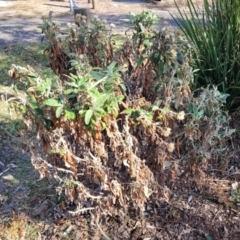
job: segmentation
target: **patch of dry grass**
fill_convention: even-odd
[[[32,223],[31,219],[23,214],[17,215],[13,212],[13,216],[12,217],[6,226],[0,226],[0,239],[6,240],[9,239],[15,240],[20,239],[24,239],[28,240],[33,239],[38,239],[38,236],[37,225],[34,226]]]

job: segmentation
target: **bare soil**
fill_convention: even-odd
[[[9,5],[3,8],[0,7],[0,21],[1,25],[0,46],[20,41],[31,42],[41,41],[41,30],[36,27],[41,24],[43,17],[48,17],[50,11],[52,11],[53,20],[57,21],[64,25],[68,22],[73,22],[73,16],[70,10],[69,0],[61,1],[56,1],[44,0],[40,1],[30,0],[18,0],[14,1],[6,1]],[[144,10],[151,10],[158,16],[168,21],[171,25],[175,24],[171,17],[170,13],[174,13],[176,10],[173,0],[166,0],[161,2],[140,0],[128,0],[130,1],[122,0],[104,0],[96,1],[97,5],[96,9],[91,9],[93,4],[89,4],[87,0],[78,0],[77,2],[80,7],[86,8],[90,8],[92,16],[98,16],[101,20],[105,19],[109,23],[115,24],[116,28],[114,29],[114,33],[124,33],[129,27],[125,20],[129,18],[129,12],[138,13]],[[182,9],[186,8],[186,4],[185,0],[179,0],[178,3],[181,8]],[[202,0],[193,0],[196,2],[196,6],[201,6]]]
[[[59,1],[55,0],[44,0],[40,1],[30,0],[14,0],[10,1],[4,1],[8,5],[4,8],[0,9],[0,20],[4,20],[20,18],[23,19],[36,18],[40,18],[44,16],[48,16],[49,11],[54,11],[55,15],[57,16],[66,14],[69,15],[69,1],[67,0]],[[108,14],[112,13],[121,14],[130,12],[138,12],[148,8],[152,9],[154,12],[161,11],[176,11],[174,0],[164,0],[160,2],[148,0],[101,0],[96,2],[96,9],[92,9],[92,12],[98,14]],[[87,7],[92,8],[92,3],[90,3],[86,0],[77,0],[78,5],[81,7]],[[178,5],[182,8],[186,8],[186,0],[177,0]],[[197,7],[202,5],[203,0],[193,0]]]

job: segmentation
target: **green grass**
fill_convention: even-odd
[[[114,45],[114,49],[119,50],[122,46],[123,44],[126,40],[126,36],[124,35],[118,34],[114,34],[113,36],[112,34],[112,38]]]
[[[10,84],[10,78],[9,78],[7,73],[10,68],[12,64],[21,65],[21,66],[30,65],[36,70],[42,71],[47,70],[47,59],[44,55],[44,49],[46,48],[46,44],[44,43],[24,43],[22,44],[16,44],[3,48],[0,49],[0,86],[1,84],[0,89],[5,86],[9,86]]]
[[[47,179],[43,179],[38,182],[39,175],[34,168],[28,155],[24,154],[24,145],[21,141],[18,135],[18,132],[23,126],[22,118],[12,110],[11,112],[6,101],[14,95],[14,92],[12,86],[12,81],[8,75],[8,71],[11,67],[12,64],[23,66],[29,65],[38,73],[42,75],[54,77],[52,71],[48,66],[48,60],[44,54],[44,51],[47,46],[46,43],[23,43],[19,44],[15,44],[4,48],[0,48],[0,132],[0,154],[4,157],[0,159],[4,162],[5,166],[0,170],[6,170],[11,163],[16,167],[11,167],[0,179],[0,196],[3,196],[7,198],[6,204],[13,203],[13,211],[18,215],[16,220],[11,218],[11,223],[8,228],[4,228],[4,224],[9,223],[9,216],[2,215],[0,220],[3,227],[3,229],[0,228],[0,238],[2,237],[11,236],[11,239],[17,239],[18,233],[18,229],[21,228],[26,232],[25,239],[36,239],[38,235],[36,225],[37,223],[35,218],[33,221],[29,218],[37,202],[41,201],[43,198],[50,199],[54,201],[52,193],[53,191],[48,188]],[[20,193],[14,193],[15,189],[20,189]],[[21,193],[21,189],[24,188],[22,196]],[[19,94],[24,94],[20,90]],[[12,139],[10,135],[15,136]],[[5,150],[10,148],[11,146],[11,150]]]
[[[0,48],[0,94],[1,98],[0,103],[0,121],[8,122],[12,119],[16,119],[17,116],[14,116],[14,113],[11,117],[9,114],[6,102],[7,99],[12,96],[14,92],[12,88],[12,81],[8,75],[8,71],[11,67],[12,64],[23,66],[30,65],[37,72],[49,76],[53,76],[52,70],[48,66],[48,60],[44,54],[44,51],[46,47],[46,43],[24,43],[20,44],[15,44],[4,48]]]
[[[2,152],[2,146],[10,145],[11,147],[15,148],[17,143],[11,143],[11,139],[10,135],[17,136],[19,131],[23,126],[23,122],[21,116],[16,114],[14,110],[9,108],[7,100],[15,95],[12,86],[13,82],[8,75],[8,71],[11,67],[12,64],[23,66],[29,65],[38,73],[47,77],[56,77],[48,66],[49,65],[47,57],[43,54],[47,46],[46,43],[41,43],[37,42],[35,43],[25,43],[10,45],[4,48],[0,48],[0,143],[0,154],[2,155],[6,153]],[[13,153],[13,158],[9,156],[4,156],[8,164],[11,163],[17,164],[18,168],[14,170],[14,175],[9,174],[9,179],[3,179],[6,185],[7,183],[10,189],[17,184],[22,184],[29,189],[31,196],[37,195],[44,186],[39,183],[37,184],[41,186],[33,185],[33,178],[28,176],[33,173],[37,174],[31,163],[29,156],[24,159],[19,158],[19,153],[17,151]],[[25,93],[19,91],[20,95]]]

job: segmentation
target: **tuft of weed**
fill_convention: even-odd
[[[226,104],[226,109],[233,111],[239,107],[240,67],[240,47],[239,43],[240,33],[240,8],[238,0],[227,1],[217,0],[204,0],[203,10],[198,10],[192,0],[187,0],[187,7],[188,13],[181,10],[175,0],[175,4],[178,10],[178,15],[173,17],[181,30],[190,42],[194,45],[194,49],[192,52],[192,61],[191,65],[195,68],[195,74],[194,88],[205,87],[210,84],[217,86],[220,92],[227,93],[229,94]]]

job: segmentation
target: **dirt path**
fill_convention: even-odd
[[[68,0],[62,2],[46,0],[39,1],[31,0],[21,0],[19,1],[2,1],[0,8],[0,27],[1,31],[0,40],[0,47],[9,43],[23,42],[21,41],[28,42],[40,41],[42,35],[40,30],[36,27],[42,23],[42,17],[49,15],[49,11],[53,11],[53,19],[59,22],[63,25],[69,22],[73,22],[73,16],[70,11],[69,2]],[[162,17],[170,22],[170,24],[174,25],[174,23],[169,12],[174,13],[176,9],[173,4],[173,0],[166,0],[162,2],[153,2],[142,0],[100,0],[96,10],[91,9],[92,16],[98,16],[102,19],[105,19],[107,22],[115,24],[116,27],[115,32],[122,33],[128,29],[126,21],[129,17],[129,12],[138,13],[144,10],[152,10],[157,16]],[[77,2],[80,7],[91,7],[87,0],[78,0]],[[184,7],[183,0],[179,0],[179,4]]]

